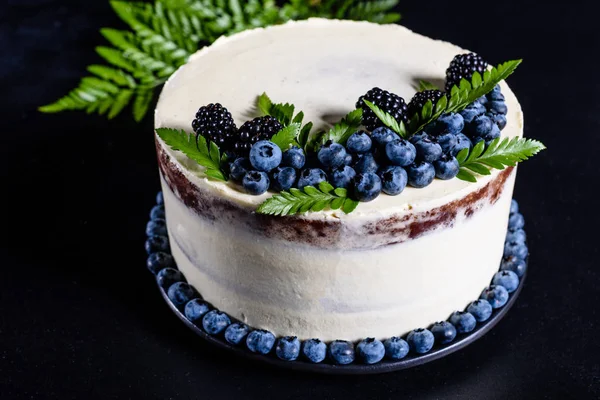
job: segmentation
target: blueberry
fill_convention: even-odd
[[[505,99],[504,95],[502,94],[500,85],[496,85],[492,90],[487,96],[489,100],[497,100],[504,101]]]
[[[164,219],[153,219],[148,222],[146,228],[146,235],[149,236],[156,236],[154,235],[163,236],[167,236],[167,231],[166,220]]]
[[[484,115],[475,118],[471,123],[466,125],[465,130],[470,136],[474,138],[479,137],[483,137],[491,132],[493,124],[492,120],[488,117]]]
[[[384,344],[380,341],[376,339],[372,338],[367,338],[358,343],[356,347],[356,354],[359,361],[365,364],[374,364],[380,362],[383,358],[385,354],[385,349]]]
[[[482,299],[487,300],[494,309],[499,308],[505,305],[508,300],[509,295],[506,289],[503,286],[491,285],[485,289],[482,293],[480,297]]]
[[[475,329],[476,323],[476,319],[471,313],[463,311],[455,311],[450,317],[449,322],[456,327],[456,333],[466,333],[470,332]]]
[[[420,328],[412,331],[408,334],[407,339],[410,348],[417,353],[421,354],[426,353],[430,351],[434,344],[434,335],[427,329]]]
[[[435,339],[435,342],[442,344],[447,344],[454,340],[457,334],[456,328],[450,322],[446,321],[442,321],[432,324],[431,331]]]
[[[278,339],[276,344],[275,353],[278,358],[285,361],[292,361],[297,359],[299,355],[300,351],[300,342],[297,337],[293,336],[287,336]]]
[[[354,165],[354,170],[358,173],[372,173],[377,172],[379,166],[374,157],[373,153],[364,153],[366,154],[359,155],[357,160]]]
[[[409,346],[407,342],[403,339],[398,337],[392,337],[384,341],[384,345],[386,357],[392,360],[399,360],[403,358],[408,354],[409,350]]]
[[[156,201],[157,205],[160,205],[164,204],[164,200],[163,193],[162,191],[159,191],[156,196]]]
[[[505,243],[504,250],[504,256],[515,256],[521,259],[525,259],[528,254],[528,249],[526,244],[517,242],[509,242]]]
[[[417,159],[430,163],[437,160],[441,157],[443,152],[441,147],[439,143],[430,138],[423,138],[414,144],[417,152]]]
[[[501,132],[499,127],[494,123],[492,126],[492,129],[489,134],[485,135],[483,138],[486,142],[486,146],[489,146],[491,142],[495,139],[499,138],[501,136]]]
[[[410,143],[415,144],[421,140],[427,138],[431,139],[430,138],[429,134],[425,131],[422,131],[413,135],[409,138]]]
[[[442,149],[443,153],[450,153],[453,148],[457,145],[458,141],[458,139],[457,134],[451,133],[447,133],[441,135],[437,137],[437,140],[440,145]]]
[[[352,180],[356,175],[354,169],[348,166],[343,166],[333,170],[329,175],[329,181],[334,187],[339,188],[348,188]]]
[[[225,340],[229,343],[233,345],[239,345],[246,337],[250,331],[250,328],[245,324],[237,322],[228,326],[225,331],[224,336]]]
[[[335,340],[329,344],[328,349],[328,354],[331,360],[336,364],[345,365],[349,364],[353,362],[355,357],[355,353],[354,346],[350,342],[342,340]]]
[[[506,243],[510,243],[511,242],[524,244],[526,241],[526,234],[524,230],[522,229],[518,229],[514,230],[510,230],[507,232],[506,239]]]
[[[521,229],[524,227],[525,223],[523,215],[519,213],[515,213],[511,215],[510,215],[509,219],[508,228],[511,230]]]
[[[235,181],[241,182],[247,172],[251,171],[252,167],[249,160],[246,158],[241,157],[236,159],[230,166],[230,177]]]
[[[282,160],[282,165],[291,167],[297,169],[301,169],[305,166],[306,158],[303,150],[297,147],[293,147],[283,153]]]
[[[156,205],[151,209],[150,216],[151,219],[165,219],[165,210],[164,205]]]
[[[407,184],[408,179],[406,171],[402,167],[396,166],[389,166],[380,170],[378,173],[382,183],[382,191],[387,194],[394,196],[400,194],[405,188]]]
[[[202,326],[205,332],[211,335],[216,335],[224,331],[227,326],[231,324],[231,321],[227,314],[217,310],[213,310],[204,315],[202,319]]]
[[[146,240],[145,245],[145,249],[148,254],[160,251],[163,252],[169,252],[170,249],[168,237],[155,235],[156,236],[151,236]]]
[[[527,268],[526,262],[522,259],[515,256],[507,256],[509,257],[504,257],[501,263],[500,270],[508,270],[514,272],[519,278],[524,275]]]
[[[463,130],[464,126],[464,119],[461,114],[453,113],[449,113],[443,115],[438,118],[435,124],[435,128],[438,134],[442,134],[451,133],[458,134]]]
[[[296,181],[296,170],[291,167],[278,167],[271,172],[271,186],[273,190],[280,191],[287,191],[293,186]]]
[[[397,138],[387,143],[385,147],[385,152],[388,158],[392,164],[400,166],[406,166],[414,162],[417,154],[417,151],[414,145],[408,141],[400,138]]]
[[[275,340],[275,336],[270,332],[265,330],[259,329],[260,330],[255,330],[249,333],[246,339],[246,344],[248,348],[251,352],[262,354],[268,354],[274,346]]]
[[[497,114],[487,113],[486,115],[498,126],[500,130],[502,130],[506,127],[507,123],[507,120],[506,115],[501,114]]]
[[[168,289],[167,293],[168,297],[174,305],[178,308],[185,305],[185,304],[196,296],[194,289],[190,285],[185,282],[176,282],[171,285]]]
[[[496,273],[493,277],[492,284],[504,287],[508,293],[512,293],[518,288],[519,284],[519,278],[515,272],[508,270],[504,270]]]
[[[242,184],[247,193],[254,195],[259,195],[265,193],[268,189],[270,184],[270,180],[266,172],[256,171],[250,171],[243,177]]]
[[[353,163],[353,159],[354,161],[352,154],[348,153],[347,153],[344,161],[344,165],[349,166],[351,166]]]
[[[466,148],[466,149],[470,149],[472,147],[472,143],[470,139],[465,135],[461,133],[456,136],[457,141],[456,145],[451,148],[450,153],[452,156],[456,156],[460,151]]]
[[[370,136],[366,132],[362,131],[358,131],[350,136],[347,141],[346,145],[347,151],[354,153],[363,153],[367,152],[371,150],[372,144],[372,140]]]
[[[327,350],[327,345],[319,339],[310,339],[303,342],[302,348],[302,352],[305,358],[314,363],[320,363],[325,359]]]
[[[460,113],[463,118],[465,124],[469,124],[477,117],[483,115],[486,111],[485,106],[478,102],[474,102],[467,107],[462,111]]]
[[[508,111],[507,104],[503,101],[495,100],[493,100],[488,102],[487,107],[490,112],[495,114],[506,115]]]
[[[448,155],[443,155],[441,158],[433,163],[435,170],[436,177],[443,180],[448,180],[454,178],[458,174],[460,167],[458,162],[456,158],[452,156]]]
[[[173,257],[169,253],[161,252],[154,252],[148,256],[147,261],[147,267],[155,276],[158,272],[164,268],[175,268],[175,263]]]
[[[157,281],[160,287],[161,286],[165,291],[172,285],[177,282],[185,281],[185,279],[181,272],[173,268],[165,268],[160,270],[156,276]]]
[[[510,211],[510,215],[515,214],[519,212],[519,207],[518,202],[514,199],[511,200]]]
[[[336,168],[344,165],[345,159],[347,154],[345,148],[340,144],[329,141],[323,146],[322,146],[318,153],[318,158],[320,162],[324,167],[328,168]]]
[[[251,165],[258,171],[268,172],[279,166],[282,160],[282,152],[280,148],[272,142],[266,140],[262,140],[255,143],[251,148],[249,157]]]
[[[477,322],[481,322],[485,321],[489,319],[492,313],[492,307],[488,301],[483,299],[479,299],[469,304],[467,308],[467,312],[471,313]]]
[[[189,321],[194,323],[202,318],[206,314],[210,311],[208,304],[202,300],[198,298],[190,300],[185,306],[184,309],[184,314]]]
[[[399,136],[390,129],[386,127],[378,127],[372,131],[371,136],[372,141],[378,146],[383,148],[387,143],[397,138]]]
[[[417,188],[422,188],[428,186],[432,182],[435,177],[435,169],[433,165],[429,163],[423,161],[419,161],[407,167],[408,183],[411,186]]]
[[[377,174],[373,173],[364,173],[360,174],[357,174],[354,179],[354,197],[359,201],[364,202],[368,202],[373,200],[378,197],[381,192],[382,188],[381,180]]]
[[[475,101],[483,105],[486,105],[488,101],[487,97],[485,95],[480,97]]]
[[[312,186],[317,187],[320,182],[326,181],[326,176],[325,172],[321,169],[317,168],[312,168],[308,169],[304,169],[301,173],[297,185],[300,190],[307,186]]]

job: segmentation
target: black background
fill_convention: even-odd
[[[542,140],[550,149],[520,167],[515,193],[525,215],[532,254],[527,284],[516,305],[492,332],[462,351],[419,368],[379,376],[339,377],[294,373],[254,364],[209,347],[185,327],[166,307],[145,267],[144,227],[159,184],[153,145],[151,116],[138,125],[127,114],[112,121],[79,113],[40,115],[35,107],[51,102],[75,86],[86,65],[99,61],[92,48],[104,43],[97,29],[103,26],[122,27],[106,1],[4,0],[0,9],[1,197],[3,203],[0,284],[0,399],[26,398],[81,399],[293,398],[520,399],[591,399],[600,396],[598,305],[598,213],[594,197],[598,190],[599,81],[592,57],[599,49],[600,37],[592,0],[551,1],[511,0],[487,2],[402,0],[399,9],[404,15],[403,24],[426,35],[447,40],[480,53],[492,63],[522,57],[526,61],[509,81],[525,109],[526,135]],[[465,256],[477,243],[464,243]]]

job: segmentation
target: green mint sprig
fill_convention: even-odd
[[[196,136],[192,134],[189,134],[182,130],[178,130],[169,128],[158,128],[156,131],[159,137],[170,147],[174,150],[183,152],[189,158],[195,161],[206,169],[204,174],[211,178],[222,181],[227,181],[227,176],[221,168],[221,156],[219,148],[214,142],[209,142],[201,135]]]
[[[348,197],[347,190],[342,188],[335,188],[327,182],[320,182],[317,188],[310,186],[305,187],[303,190],[292,188],[288,191],[284,191],[266,200],[258,207],[257,212],[263,214],[283,216],[304,213],[310,211],[316,212],[321,211],[327,208],[334,210],[341,209],[344,213],[348,214],[355,210],[359,202]]]
[[[77,87],[53,103],[38,108],[41,112],[54,113],[69,110],[80,110],[113,118],[120,114],[131,103],[134,120],[140,121],[147,113],[158,89],[178,67],[186,63],[191,54],[223,35],[229,35],[246,29],[279,24],[292,19],[298,20],[315,17],[362,20],[380,23],[396,22],[401,16],[393,11],[399,0],[358,1],[338,0],[323,1],[285,0],[278,5],[272,0],[155,0],[151,4],[137,1],[110,1],[113,10],[128,26],[127,30],[103,28],[100,32],[111,46],[99,46],[95,50],[104,64],[95,64],[88,67],[89,76],[82,79]]]
[[[460,86],[454,86],[451,91],[450,97],[444,96],[434,105],[430,100],[424,105],[421,111],[410,117],[408,128],[409,135],[415,134],[423,129],[428,124],[436,120],[442,115],[447,113],[460,112],[479,98],[491,92],[497,84],[504,80],[513,73],[523,60],[519,59],[505,62],[484,72],[483,76],[477,72],[474,73],[470,82],[464,79],[460,82]]]
[[[286,151],[292,146],[298,146],[297,138],[301,131],[301,123],[295,122],[283,128],[270,139],[270,141],[276,144],[282,151]]]
[[[462,180],[470,182],[478,181],[472,172],[482,175],[491,175],[490,169],[495,169],[502,170],[509,166],[515,166],[518,162],[526,160],[546,148],[541,142],[534,140],[515,137],[512,139],[506,138],[502,140],[499,138],[493,140],[486,149],[484,141],[478,142],[469,153],[469,149],[464,149],[459,152],[456,157],[459,163],[460,167],[459,173],[457,177]]]

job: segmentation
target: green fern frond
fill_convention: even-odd
[[[53,103],[40,107],[39,111],[51,113],[72,110],[80,110],[114,118],[130,105],[135,120],[140,121],[148,112],[156,91],[177,68],[186,63],[190,55],[200,48],[213,42],[219,37],[251,28],[279,24],[291,19],[305,19],[311,17],[350,19],[361,19],[381,23],[395,22],[400,16],[392,11],[399,0],[354,1],[350,0],[289,0],[279,7],[274,0],[156,0],[152,3],[146,3],[123,0],[114,0],[109,2],[115,12],[128,26],[129,30],[103,28],[100,32],[111,46],[97,46],[96,51],[106,64],[95,64],[88,67],[89,76],[82,78],[78,86],[63,97]]]

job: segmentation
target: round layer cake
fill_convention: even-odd
[[[157,136],[156,141],[171,249],[180,270],[210,304],[253,327],[270,330],[277,336],[293,335],[304,338],[359,340],[366,337],[387,338],[445,319],[455,310],[463,310],[488,285],[501,260],[516,170],[495,171],[472,184],[458,179],[436,181],[422,189],[408,187],[398,196],[381,195],[372,202],[360,203],[352,214],[329,210],[283,217],[256,214],[256,207],[274,193],[251,196],[234,183],[211,180],[204,175],[202,167],[166,145]],[[156,109],[155,127],[179,128],[191,132],[191,122],[199,106],[219,102],[228,108],[238,126],[260,114],[256,107],[256,97],[266,91],[274,102],[290,102],[305,113],[305,121],[313,121],[316,130],[327,128],[353,109],[358,98],[374,86],[390,90],[409,100],[414,94],[419,80],[429,80],[442,87],[446,68],[456,54],[467,52],[457,46],[418,35],[401,26],[313,19],[269,28],[246,31],[220,40],[196,54],[166,82]],[[523,116],[518,101],[505,83],[500,84],[509,110],[503,137],[522,136]]]

